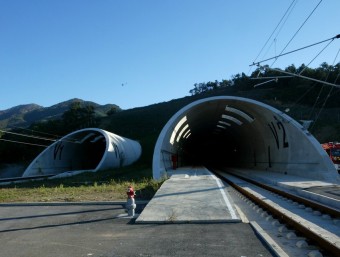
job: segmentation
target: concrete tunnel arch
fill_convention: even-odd
[[[142,150],[141,146],[138,142],[112,133],[98,128],[87,128],[70,133],[53,143],[36,157],[27,168],[23,174],[23,177],[34,176],[47,175],[68,176],[87,171],[95,172],[101,170],[129,165],[139,159]]]
[[[176,157],[179,166],[198,165],[221,167],[228,167],[257,170],[265,170],[269,172],[276,172],[332,182],[339,180],[337,172],[330,159],[317,140],[299,123],[284,113],[266,104],[246,98],[230,96],[218,96],[198,100],[187,105],[173,115],[163,128],[155,145],[153,157],[153,179],[160,179],[168,176],[168,172],[172,170],[172,158]]]

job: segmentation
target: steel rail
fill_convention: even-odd
[[[216,176],[225,181],[232,186],[237,190],[250,199],[262,207],[266,209],[279,219],[283,221],[287,224],[291,226],[297,231],[301,233],[307,238],[313,241],[318,245],[324,250],[329,253],[334,254],[333,256],[340,256],[340,246],[335,245],[321,235],[311,230],[303,224],[296,220],[295,220],[288,215],[284,213],[262,200],[257,197],[240,186],[236,184],[220,174],[220,172],[212,171]],[[229,174],[251,183],[252,183],[239,176],[235,176],[234,174]],[[288,195],[287,198],[291,198]],[[279,191],[281,190],[275,189]]]
[[[277,194],[295,201],[310,207],[314,209],[316,209],[324,213],[326,213],[335,218],[340,218],[340,210],[331,207],[303,197],[292,194],[287,192],[259,182],[252,179],[241,176],[233,173],[228,173],[230,174],[241,179],[267,190]]]

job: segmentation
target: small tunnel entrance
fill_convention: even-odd
[[[94,130],[81,130],[68,135],[64,137],[43,151],[30,165],[22,176],[47,175],[54,175],[62,173],[83,170],[95,170],[103,158],[106,150],[106,139],[104,135],[101,131],[92,129]]]
[[[25,171],[23,177],[31,176],[52,175],[68,175],[88,171],[95,172],[101,170],[108,169],[130,165],[140,157],[141,153],[141,145],[136,141],[126,138],[120,136],[104,130],[96,128],[88,128],[79,130],[65,136],[51,145],[35,158]]]
[[[245,98],[226,96],[218,96],[204,99],[191,103],[176,113],[168,122],[163,129],[156,143],[153,159],[153,176],[157,179],[167,174],[167,171],[173,169],[173,156],[176,156],[177,166],[185,166],[200,165],[211,167],[226,168],[230,167],[243,169],[264,170],[321,179],[334,178],[336,171],[330,160],[318,141],[305,129],[297,122],[281,111],[260,102]]]
[[[103,157],[106,147],[106,141],[104,135],[96,131],[91,131],[91,133],[83,131],[79,133],[71,135],[73,136],[64,140],[63,141],[62,146],[65,151],[62,158],[60,155],[60,161],[65,158],[66,163],[61,162],[61,168],[64,164],[64,171],[81,170],[91,170],[96,168]],[[57,153],[58,146],[56,146],[55,149]],[[69,168],[67,164],[66,166],[67,161],[69,164]]]

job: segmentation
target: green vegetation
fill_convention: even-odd
[[[0,202],[65,202],[98,201],[109,201],[126,200],[126,191],[128,186],[132,185],[136,192],[136,200],[150,200],[162,183],[162,181],[156,181],[152,179],[150,168],[137,165],[133,165],[129,167],[111,170],[102,171],[94,173],[84,173],[76,176],[65,178],[44,180],[13,184],[1,187]]]

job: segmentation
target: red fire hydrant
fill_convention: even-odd
[[[128,216],[132,216],[132,218],[135,214],[135,210],[136,206],[134,196],[135,198],[135,192],[132,186],[128,186],[127,192],[127,199],[126,208],[128,211]]]

